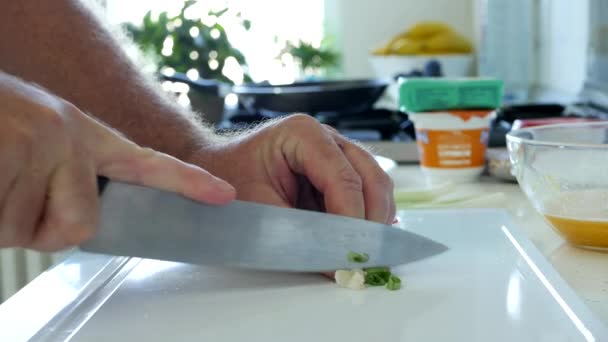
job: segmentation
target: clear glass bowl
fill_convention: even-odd
[[[608,122],[592,123],[565,124],[535,127],[513,131],[507,135],[507,142],[513,173],[521,187],[534,206],[560,234],[571,244],[581,247],[608,250]]]

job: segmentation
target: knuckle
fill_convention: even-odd
[[[32,144],[33,143],[35,134],[31,129],[24,128],[22,129],[17,129],[13,130],[12,135],[13,144],[16,146],[20,147],[24,147]]]
[[[345,138],[349,146],[351,146],[358,151],[361,155],[366,157],[367,158],[373,159],[374,156],[372,151],[371,151],[370,147],[364,145],[360,142],[355,140]]]
[[[346,186],[347,189],[352,191],[361,192],[363,191],[363,183],[361,178],[350,166],[346,166],[340,169],[338,174],[339,176],[339,181]]]
[[[339,134],[338,130],[335,128],[327,124],[322,124],[323,127],[327,130],[333,133]]]
[[[19,157],[19,159],[29,158],[32,154],[34,149],[35,133],[31,129],[27,128],[17,129],[13,130],[11,140],[12,138],[12,143],[6,146],[12,146],[11,150]]]
[[[67,128],[67,121],[65,116],[61,114],[58,110],[49,106],[40,106],[37,110],[37,115],[42,121],[44,125],[44,129],[52,130],[52,132],[63,131]]]
[[[14,129],[12,136],[13,144],[20,152],[24,154],[28,152],[31,148],[34,140],[34,134],[31,130],[27,129]]]
[[[42,105],[37,105],[32,111],[30,118],[30,124],[15,131],[17,143],[21,145],[24,153],[31,154],[42,147],[41,142],[43,143],[45,148],[55,151],[59,147],[68,145],[67,120],[57,109],[52,106]]]
[[[392,190],[394,186],[393,180],[383,171],[378,171],[373,177],[372,183],[373,182],[384,189],[388,189]]]
[[[293,114],[286,119],[286,122],[292,125],[299,127],[309,127],[311,126],[318,127],[321,125],[320,124],[316,119],[309,115],[305,114]]]

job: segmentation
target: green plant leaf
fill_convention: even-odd
[[[183,17],[183,13],[190,7],[195,4],[196,4],[197,0],[186,0],[188,1],[184,1],[184,4],[181,11],[182,15],[180,16]]]
[[[218,23],[209,28],[199,19],[185,19],[185,11],[197,2],[194,0],[184,1],[179,14],[170,18],[167,12],[160,13],[158,18],[153,18],[151,10],[147,12],[140,25],[124,24],[124,28],[143,51],[153,56],[153,60],[158,61],[157,66],[158,71],[164,66],[173,68],[177,71],[184,73],[193,68],[197,70],[202,78],[219,80],[223,82],[232,83],[222,72],[226,57],[233,56],[245,71],[244,79],[247,83],[252,81],[247,72],[247,65],[245,56],[235,47],[230,43],[227,33],[223,25],[226,21],[233,20],[242,23],[244,27],[250,24],[239,15],[231,14],[227,8],[210,13],[218,18]],[[164,41],[167,37],[171,37],[173,41],[172,55],[166,56],[162,54]],[[210,51],[216,51],[219,65],[217,69],[213,70],[209,67],[209,55]],[[213,28],[219,30],[220,36],[216,39],[211,38],[210,33]],[[196,28],[200,31],[198,36],[192,37],[190,33],[191,28]],[[199,57],[193,61],[190,57],[191,52],[196,52]],[[181,21],[181,26],[176,26],[177,21]],[[168,26],[173,26],[173,31],[169,30]]]
[[[218,17],[218,18],[225,14],[229,9],[230,8],[224,8],[224,9],[217,11],[211,11],[210,10],[209,15]]]
[[[245,30],[249,31],[251,28],[251,21],[249,20],[244,20],[241,22],[242,26],[246,29]]]

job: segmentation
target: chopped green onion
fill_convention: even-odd
[[[385,280],[381,275],[372,273],[373,274],[366,274],[365,277],[365,284],[371,286],[382,286],[386,284]]]
[[[356,263],[364,263],[368,261],[369,259],[369,255],[365,253],[360,253],[352,252],[352,251],[348,253],[347,256],[348,261]]]
[[[391,274],[391,270],[387,267],[374,267],[370,268],[365,268],[364,271],[368,274],[377,274],[379,275],[387,281],[388,281],[388,278]]]
[[[385,286],[389,290],[397,290],[401,288],[401,281],[398,277],[393,275],[388,267],[370,267],[362,270],[358,270],[358,274],[356,270],[350,271],[344,270],[335,272],[335,276],[336,282],[341,286],[359,289],[359,286]],[[358,253],[350,251],[347,255],[348,262],[359,263],[366,263],[369,259],[369,255],[365,253]],[[360,278],[358,279],[364,278],[364,283],[359,285],[351,284],[357,274]]]
[[[401,288],[401,281],[399,277],[392,275],[389,278],[387,283],[386,284],[386,288],[389,290],[397,290]]]
[[[388,281],[391,275],[390,269],[383,267],[375,267],[371,268],[364,269],[365,273],[365,283],[371,286],[381,286],[385,285]]]

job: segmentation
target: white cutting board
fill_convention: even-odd
[[[73,318],[91,317],[82,325],[69,327],[65,322],[57,329],[72,329],[74,341],[300,341],[304,342],[321,341],[392,341],[607,341],[606,328],[586,307],[550,266],[502,210],[459,210],[455,211],[415,211],[402,215],[400,226],[435,239],[450,247],[449,251],[433,258],[396,268],[404,284],[403,290],[392,292],[379,287],[360,291],[342,289],[320,276],[231,271],[146,260],[142,260],[126,276],[122,282],[110,281],[107,289],[74,311]]]

